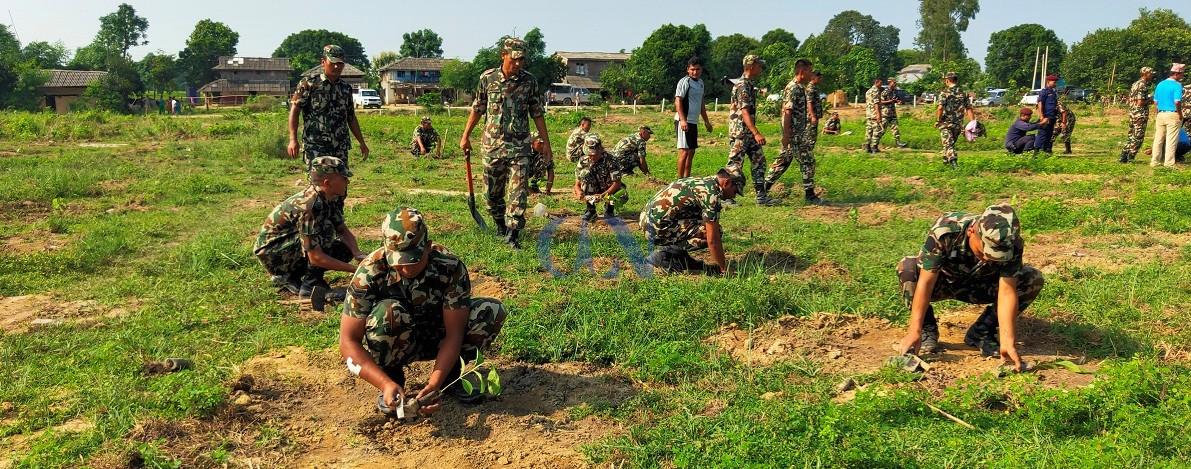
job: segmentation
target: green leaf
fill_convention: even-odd
[[[460,379],[460,383],[466,393],[471,394],[473,390],[473,387],[469,380],[465,379]]]
[[[477,349],[476,358],[474,362],[474,366],[478,367],[484,362],[484,358],[482,353],[481,351]]]
[[[1080,367],[1072,362],[1068,360],[1062,360],[1054,362],[1058,365],[1063,367],[1072,372],[1082,374],[1086,374],[1090,372],[1084,370]]]
[[[501,395],[501,386],[496,382],[490,382],[488,392],[489,396],[498,397]]]
[[[489,394],[493,396],[499,396],[501,391],[500,381],[500,377],[495,369],[490,369],[488,373],[487,379],[488,387]]]

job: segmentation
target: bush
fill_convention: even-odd
[[[424,93],[416,98],[416,104],[422,106],[425,111],[434,114],[439,114],[445,112],[441,93],[437,92],[431,93]]]

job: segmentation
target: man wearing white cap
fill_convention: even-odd
[[[1155,120],[1156,128],[1153,143],[1153,149],[1150,166],[1155,167],[1161,164],[1167,167],[1173,167],[1175,163],[1175,154],[1178,138],[1178,131],[1181,125],[1182,95],[1182,87],[1181,82],[1185,65],[1181,63],[1174,63],[1169,73],[1169,77],[1161,82],[1155,87],[1154,98],[1158,113]]]

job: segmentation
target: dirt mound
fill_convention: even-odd
[[[229,403],[211,418],[176,421],[151,420],[140,424],[130,434],[133,441],[158,442],[161,449],[187,466],[217,466],[209,457],[214,452],[227,452],[230,460],[258,467],[410,467],[431,463],[448,467],[507,465],[514,467],[584,467],[578,447],[622,430],[612,423],[590,414],[577,419],[572,416],[619,405],[638,391],[632,385],[593,366],[572,363],[536,365],[489,360],[501,375],[503,397],[476,405],[462,405],[449,400],[435,416],[406,423],[381,416],[375,409],[377,391],[361,379],[351,376],[339,363],[337,350],[309,353],[299,347],[250,359],[241,369],[241,374],[229,383]],[[423,361],[408,372],[410,389],[420,389],[433,364]]]
[[[888,320],[822,313],[806,318],[786,316],[749,331],[733,323],[705,341],[747,364],[768,365],[778,361],[806,361],[818,366],[823,373],[853,376],[876,372],[895,354],[895,346],[905,334],[904,328],[890,324]],[[929,389],[939,391],[954,384],[958,379],[996,371],[1001,361],[982,357],[979,351],[963,344],[963,335],[982,310],[983,306],[966,306],[958,310],[939,314],[940,342],[945,350],[940,354],[925,357],[932,366],[920,382]],[[1080,353],[1061,347],[1059,338],[1050,335],[1048,322],[1028,317],[1021,317],[1018,326],[1019,351],[1028,362],[1037,363],[1065,359],[1080,363],[1084,361]],[[1039,377],[1047,386],[1067,388],[1083,386],[1092,382],[1093,374],[1081,374],[1062,369],[1037,370]],[[1097,365],[1083,363],[1081,368],[1091,371],[1098,369]]]
[[[848,283],[852,280],[848,269],[844,266],[834,261],[828,259],[819,261],[809,267],[798,274],[799,279],[809,280],[813,279],[822,280],[841,280]]]
[[[129,310],[124,308],[106,308],[91,300],[61,301],[48,294],[37,294],[0,298],[0,329],[7,333],[21,333],[37,327],[50,327],[67,322],[83,324],[95,323],[104,318],[127,316]]]
[[[488,275],[476,272],[471,272],[470,276],[472,284],[471,296],[476,297],[488,297],[500,300],[505,300],[516,295],[516,288],[510,283]]]

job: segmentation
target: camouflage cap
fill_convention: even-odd
[[[944,78],[949,79],[954,79],[952,80],[958,79],[958,75],[955,72],[951,71],[952,72],[947,72],[944,76]]]
[[[385,258],[389,265],[410,265],[419,263],[429,243],[428,232],[422,216],[418,210],[409,207],[395,209],[387,215],[381,227],[384,240]]]
[[[1141,67],[1140,72],[1142,74],[1153,74],[1155,70],[1151,67],[1145,66],[1146,67]]]
[[[318,174],[338,174],[349,178],[353,176],[352,172],[342,160],[336,157],[326,156],[319,156],[312,160],[311,165],[311,176]]]
[[[759,56],[755,54],[747,54],[742,60],[742,64],[746,66],[751,64],[756,63],[763,65],[765,64],[763,59]]]
[[[584,147],[590,150],[602,146],[602,138],[598,133],[592,132],[587,134],[584,140]]]
[[[725,168],[725,169],[729,176],[729,180],[733,183],[736,188],[738,192],[742,192],[744,189],[746,183],[746,179],[742,172],[737,169]]]
[[[643,131],[651,135],[654,133],[650,127],[643,125],[638,127],[638,131]]]
[[[503,42],[503,51],[508,52],[511,58],[516,59],[524,57],[526,49],[526,43],[522,40],[518,38],[506,38]]]
[[[323,49],[323,57],[327,58],[328,61],[332,63],[339,63],[344,61],[344,51],[339,45],[326,45]]]
[[[990,206],[984,211],[978,221],[978,232],[983,245],[982,251],[987,260],[994,262],[1008,262],[1014,260],[1014,247],[1020,237],[1020,224],[1015,212],[1011,206],[1004,204]]]
[[[431,118],[429,116],[425,116],[421,118],[421,122],[426,123],[432,122]]]

